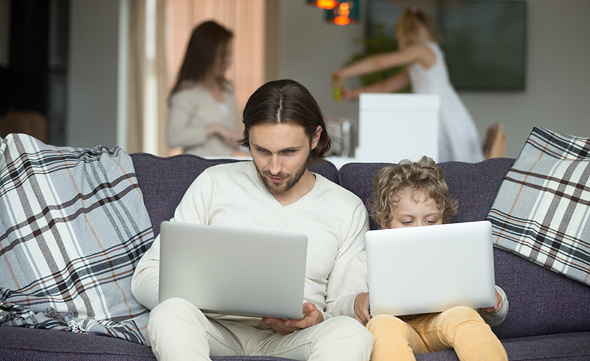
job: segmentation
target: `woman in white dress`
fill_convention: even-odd
[[[233,85],[225,77],[225,73],[231,64],[233,33],[220,25],[212,21],[207,21],[196,27],[191,36],[177,80],[170,94],[167,135],[167,139],[169,147],[182,147],[185,153],[190,153],[205,157],[212,156],[229,156],[238,155],[238,143],[242,136],[238,130],[236,101]]]
[[[438,36],[435,24],[431,17],[421,10],[412,7],[405,10],[396,23],[395,30],[399,45],[399,51],[377,54],[360,60],[333,73],[332,77],[336,84],[341,85],[350,77],[366,74],[399,66],[406,66],[401,72],[381,82],[354,89],[340,87],[341,99],[346,100],[358,98],[360,93],[371,92],[394,92],[411,85],[413,92],[423,94],[436,94],[440,96],[441,102],[439,136],[439,162],[451,161],[478,162],[484,159],[483,152],[477,129],[469,112],[460,99],[454,88],[450,82],[443,52],[436,41]]]

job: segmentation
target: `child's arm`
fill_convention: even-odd
[[[507,299],[506,295],[502,288],[496,285],[496,306],[492,307],[480,309],[478,310],[480,314],[486,323],[493,327],[498,325],[502,323],[506,317],[509,309],[509,303]]]
[[[348,78],[391,68],[398,66],[406,65],[417,61],[428,69],[436,60],[434,53],[428,47],[421,45],[415,46],[410,46],[401,50],[373,55],[358,61],[348,66],[342,68],[332,73],[332,79],[344,83]]]
[[[359,293],[356,297],[354,303],[354,316],[361,324],[366,325],[369,320],[371,319],[370,312],[369,292],[364,293]]]
[[[386,93],[395,92],[402,89],[410,84],[410,79],[406,68],[399,73],[383,81],[362,87],[354,89],[342,88],[341,93],[341,100],[349,100],[358,98],[361,93]]]

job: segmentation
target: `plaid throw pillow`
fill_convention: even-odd
[[[571,136],[540,128],[534,128],[515,163],[505,177],[487,219],[492,222],[495,244],[499,247],[515,253],[540,265],[590,286],[590,139]]]

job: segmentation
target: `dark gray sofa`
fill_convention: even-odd
[[[494,249],[496,282],[504,289],[510,301],[510,312],[504,323],[493,329],[504,344],[510,360],[590,360],[590,287],[543,268],[509,252],[499,249]],[[102,360],[155,360],[150,348],[118,339],[101,336],[22,328],[0,327],[0,360]],[[206,160],[195,156],[185,155],[163,158],[141,153],[132,154],[139,184],[156,234],[162,221],[169,219],[185,191],[196,176],[206,168],[230,160]],[[475,164],[452,162],[440,164],[445,173],[452,195],[459,200],[459,211],[452,222],[484,220],[491,206],[504,176],[514,163],[514,159],[493,159]],[[366,200],[372,190],[372,181],[378,170],[386,164],[378,163],[353,163],[345,165],[339,170],[330,162],[315,164],[311,169],[357,194],[361,199]],[[416,356],[417,360],[458,360],[455,352],[451,350]],[[282,359],[265,357],[220,357],[213,360],[234,360],[277,361]]]

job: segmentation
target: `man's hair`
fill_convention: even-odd
[[[180,90],[195,83],[202,81],[212,69],[218,57],[225,57],[225,54],[227,45],[233,37],[233,32],[213,21],[206,21],[194,28],[186,50],[185,56],[175,84],[170,94],[171,95]],[[216,80],[225,88],[227,81],[225,78],[220,78]]]
[[[259,124],[279,124],[284,123],[297,124],[303,127],[311,142],[318,126],[321,126],[322,130],[317,147],[311,151],[309,162],[322,159],[331,147],[331,140],[327,131],[321,109],[309,91],[302,85],[294,80],[284,79],[269,82],[263,85],[252,94],[246,104],[243,112],[244,134],[241,144],[249,149],[249,132],[252,127]]]
[[[433,199],[436,204],[443,215],[443,223],[449,223],[451,219],[457,211],[458,206],[458,202],[452,199],[442,170],[431,158],[425,156],[418,162],[413,162],[406,160],[402,161],[396,166],[390,166],[380,169],[375,178],[373,184],[374,191],[369,200],[370,208],[370,214],[374,221],[382,227],[391,222],[393,213],[399,202],[399,193],[407,189],[413,192],[422,191],[426,193],[427,197]]]

